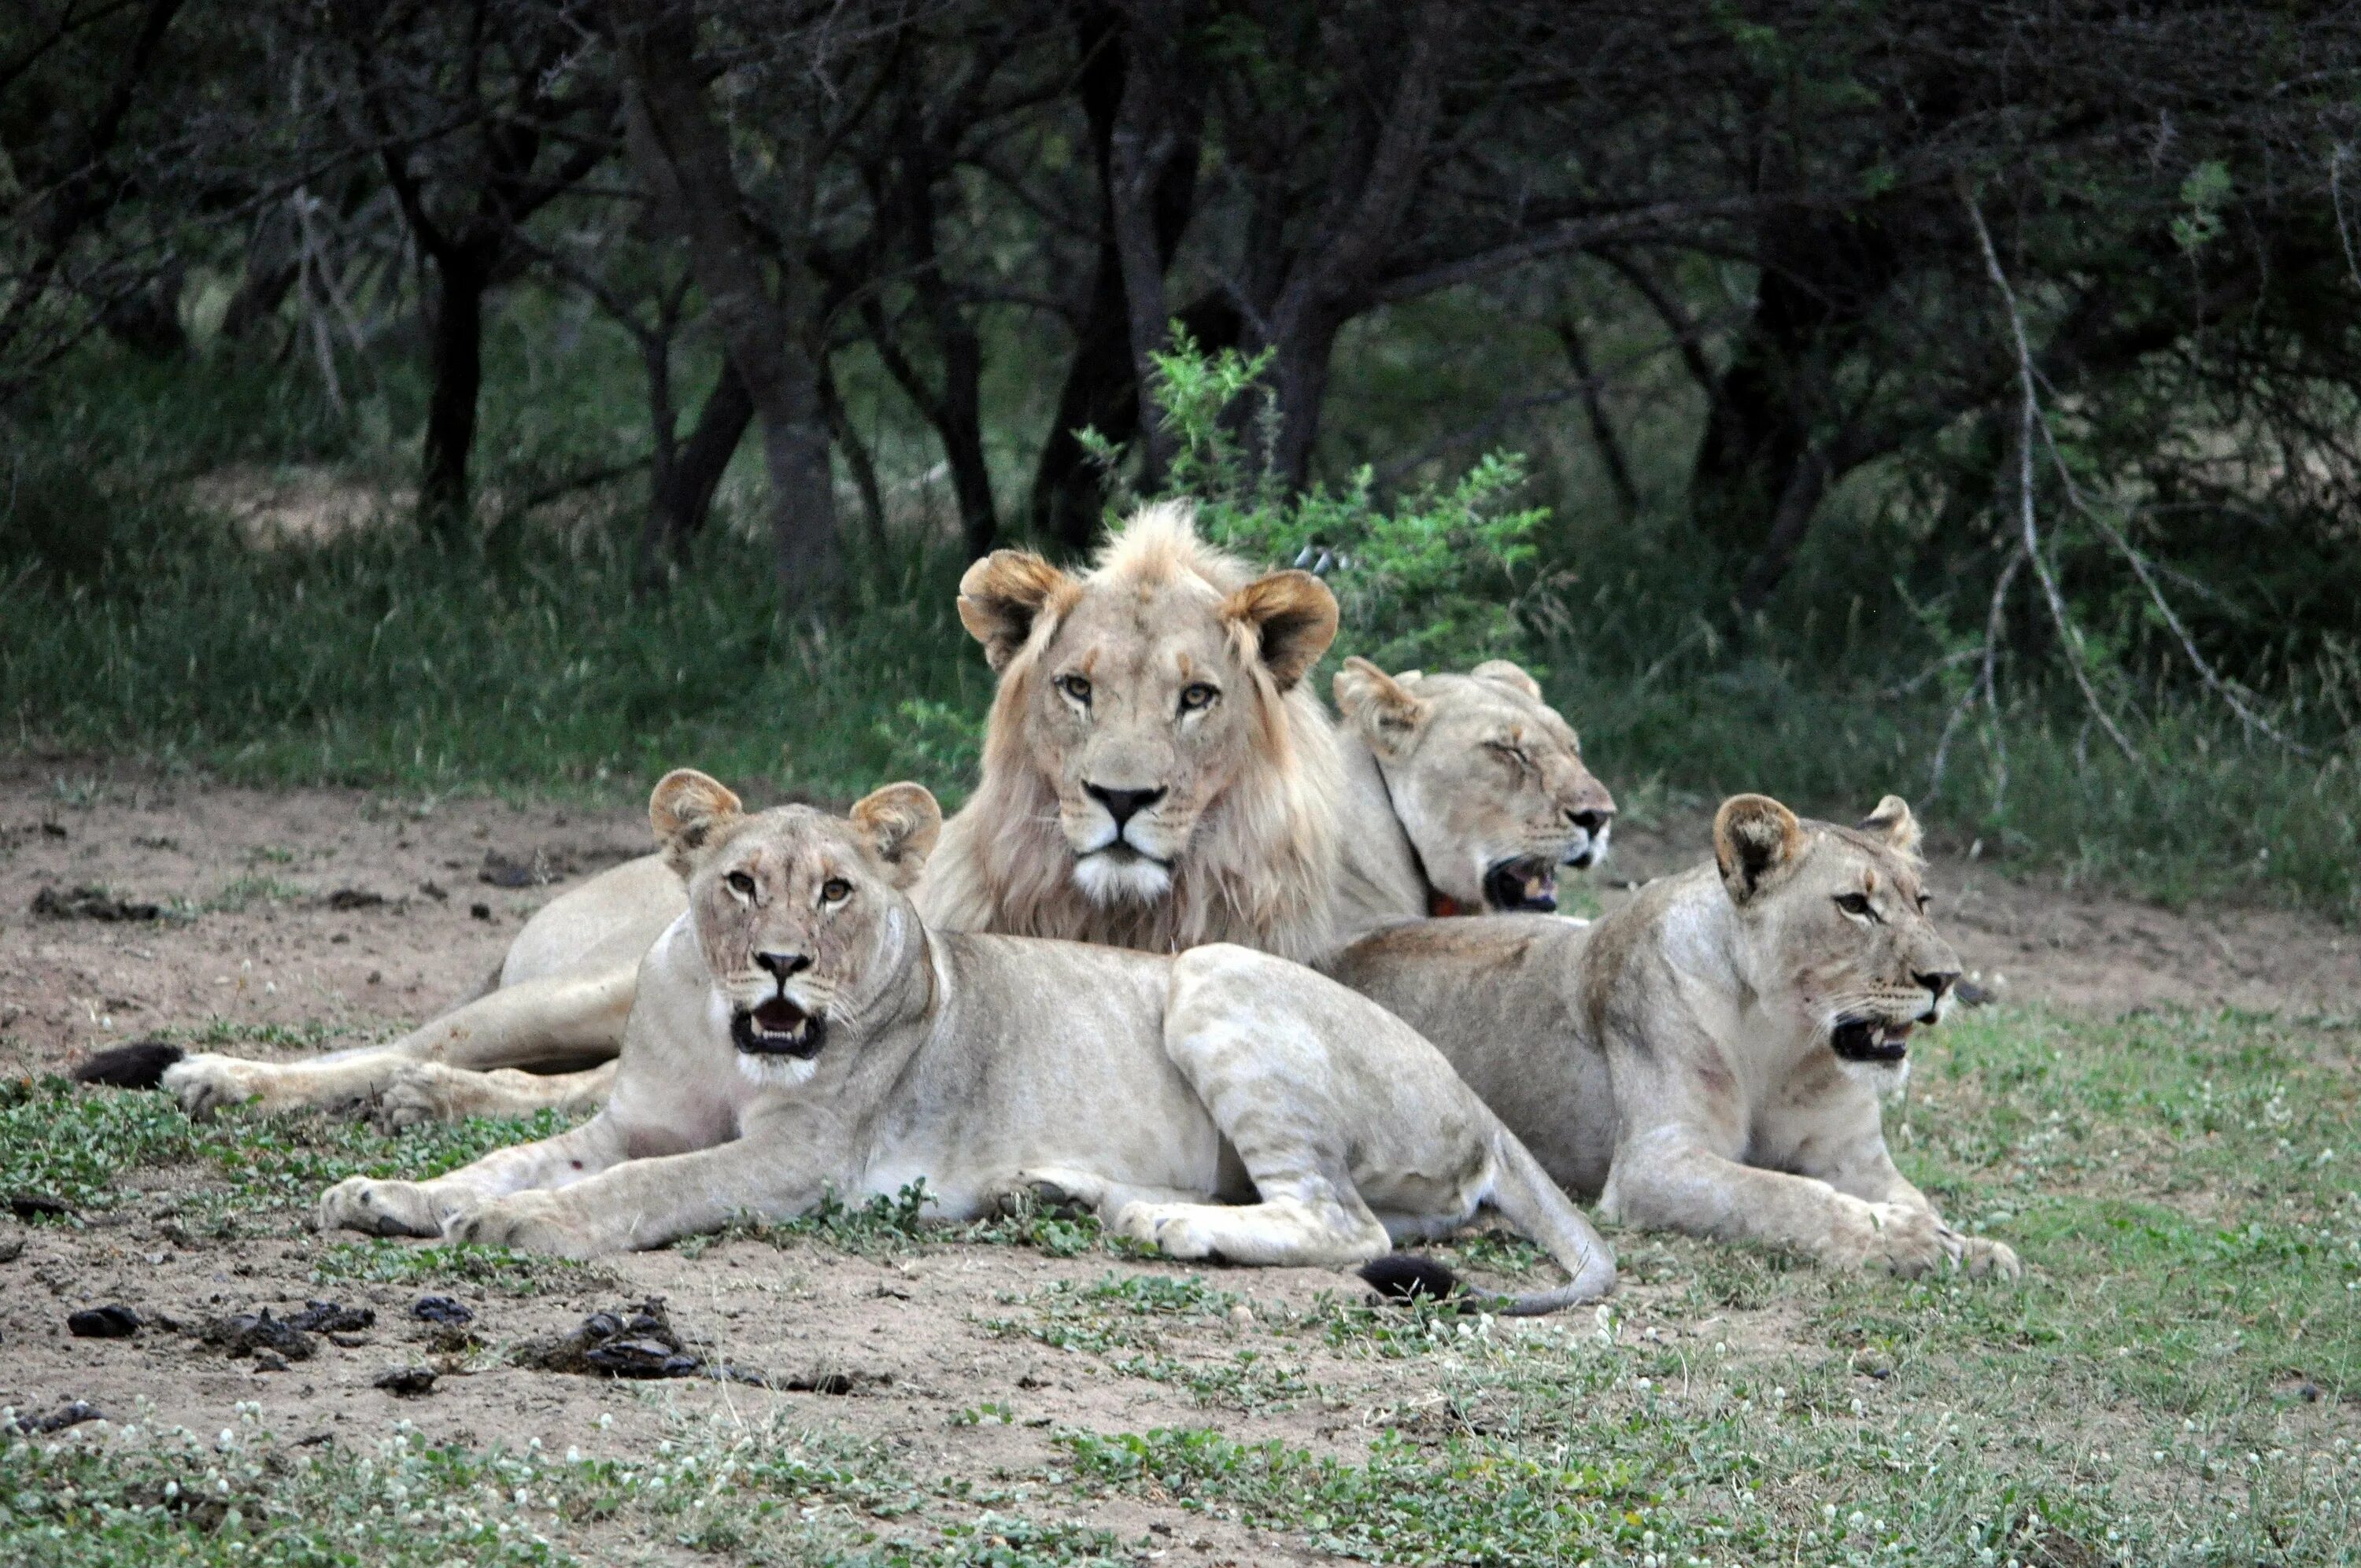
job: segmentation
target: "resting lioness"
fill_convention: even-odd
[[[1880,1092],[1901,1086],[1913,1028],[1936,1022],[1960,964],[1925,915],[1916,824],[1905,802],[1888,795],[1859,829],[1800,820],[1775,800],[1743,795],[1725,802],[1713,823],[1715,862],[1647,884],[1631,903],[1592,926],[1524,917],[1407,923],[1363,938],[1321,967],[1425,1034],[1568,1190],[1598,1197],[1601,1215],[1637,1225],[1784,1245],[1830,1261],[1915,1274],[1947,1262],[2015,1277],[2019,1262],[2007,1245],[1955,1232],[1891,1161],[1881,1130]]]
[[[1233,945],[1208,945],[1174,958],[1052,940],[930,931],[906,894],[942,825],[933,796],[917,784],[887,785],[839,819],[803,806],[744,815],[736,796],[703,774],[681,770],[657,785],[650,817],[690,903],[643,959],[612,1097],[589,1124],[423,1184],[352,1179],[322,1197],[322,1223],[580,1255],[647,1247],[745,1215],[778,1219],[807,1211],[827,1195],[891,1194],[920,1178],[945,1217],[971,1217],[1026,1191],[1088,1205],[1112,1228],[1180,1258],[1330,1266],[1378,1258],[1395,1237],[1435,1237],[1463,1226],[1488,1204],[1545,1247],[1573,1277],[1560,1289],[1515,1299],[1507,1310],[1545,1311],[1610,1289],[1612,1254],[1529,1154],[1411,1028],[1312,970]]]

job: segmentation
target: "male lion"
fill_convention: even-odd
[[[574,1255],[653,1246],[744,1214],[776,1219],[805,1212],[827,1195],[891,1194],[921,1177],[944,1216],[972,1217],[1022,1193],[1093,1207],[1111,1228],[1177,1256],[1268,1265],[1332,1266],[1378,1259],[1395,1237],[1440,1237],[1492,1206],[1566,1267],[1569,1284],[1508,1302],[1510,1312],[1546,1312],[1612,1288],[1612,1253],[1528,1153],[1414,1031],[1328,979],[1271,956],[1221,943],[1170,957],[1073,943],[930,930],[906,894],[943,825],[932,795],[916,784],[887,785],[839,818],[802,806],[745,815],[736,796],[706,775],[684,769],[666,775],[651,796],[651,821],[689,903],[643,959],[612,1098],[589,1124],[423,1184],[351,1179],[322,1197],[323,1225],[496,1244]]]
[[[1947,1263],[2015,1277],[2020,1264],[2006,1245],[1958,1234],[1893,1164],[1882,1135],[1880,1094],[1903,1083],[1913,1027],[1935,1022],[1960,965],[1924,912],[1916,824],[1904,801],[1887,795],[1858,829],[1802,820],[1771,798],[1746,794],[1726,801],[1713,823],[1714,863],[1650,883],[1628,905],[1591,926],[1524,917],[1405,923],[1363,938],[1321,967],[1426,1035],[1568,1190],[1598,1197],[1602,1215],[1638,1225],[1782,1245],[1830,1262],[1917,1274]]]

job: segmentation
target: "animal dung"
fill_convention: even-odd
[[[203,1343],[220,1347],[225,1354],[234,1357],[269,1350],[291,1362],[309,1359],[316,1354],[316,1344],[311,1335],[285,1320],[275,1319],[267,1308],[257,1313],[244,1313],[210,1321],[200,1332]]]
[[[570,1332],[522,1344],[513,1355],[517,1365],[556,1372],[642,1379],[692,1376],[706,1372],[703,1358],[685,1345],[671,1325],[662,1299],[651,1299],[614,1311],[593,1312]]]
[[[160,920],[164,907],[153,902],[126,900],[93,884],[60,891],[51,886],[38,890],[30,906],[34,916],[52,919],[88,919],[104,922],[141,922]]]
[[[302,1312],[291,1315],[283,1321],[289,1328],[310,1332],[347,1333],[370,1328],[376,1321],[373,1309],[346,1307],[338,1302],[309,1299]]]
[[[428,1295],[420,1298],[411,1310],[414,1317],[427,1322],[448,1327],[461,1327],[472,1321],[476,1315],[472,1309],[448,1296]]]
[[[132,1337],[143,1325],[141,1318],[132,1308],[125,1304],[115,1303],[75,1312],[70,1315],[67,1321],[70,1333],[75,1337],[116,1339]]]
[[[438,1374],[431,1368],[414,1365],[387,1369],[373,1380],[373,1386],[400,1397],[410,1398],[421,1397],[430,1392],[437,1380]]]

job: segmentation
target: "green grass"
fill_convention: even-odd
[[[366,1452],[295,1445],[261,1426],[258,1407],[246,1407],[239,1425],[211,1440],[128,1427],[67,1442],[0,1445],[0,1549],[27,1568],[131,1568],[161,1562],[298,1568],[363,1563],[384,1568],[435,1568],[451,1563],[541,1564],[613,1560],[610,1552],[585,1551],[584,1535],[728,1560],[840,1565],[844,1568],[1020,1568],[1129,1560],[1108,1531],[1001,1510],[1007,1497],[991,1489],[921,1483],[895,1464],[885,1447],[807,1432],[778,1420],[697,1429],[680,1421],[654,1456],[637,1462],[605,1460],[424,1442],[407,1422]],[[957,1519],[915,1519],[932,1503],[958,1511]]]
[[[361,1455],[277,1446],[258,1433],[236,1455],[77,1438],[0,1448],[0,1555],[36,1563],[334,1561],[333,1542],[393,1563],[598,1555],[616,1531],[652,1546],[771,1562],[948,1563],[1124,1561],[1195,1535],[1191,1515],[1269,1533],[1286,1547],[1378,1563],[2038,1565],[2311,1565],[2361,1562],[2361,1020],[2166,1011],[2103,1022],[2032,1007],[1971,1011],[1921,1041],[1911,1096],[1887,1117],[1898,1159],[1960,1224],[2011,1242],[2028,1266],[2019,1283],[1840,1276],[1767,1250],[1619,1232],[1627,1291],[1605,1308],[1514,1328],[1475,1313],[1372,1308],[1345,1288],[1299,1304],[1257,1297],[1251,1271],[1108,1270],[1003,1296],[974,1310],[975,1333],[1037,1343],[1058,1365],[1160,1387],[1197,1412],[1186,1425],[1045,1431],[1054,1455],[981,1481],[932,1474],[887,1446],[792,1430],[680,1427],[670,1450],[623,1464],[459,1447]],[[192,1127],[163,1096],[71,1091],[55,1081],[15,1087],[0,1112],[0,1179],[103,1207],[163,1173],[184,1205],[223,1201],[289,1219],[319,1185],[354,1169],[423,1176],[547,1124],[472,1123],[400,1141],[320,1120],[253,1118]],[[770,1237],[886,1257],[1024,1237],[923,1223],[917,1193],[828,1212]],[[516,1289],[537,1264],[500,1255],[352,1240],[316,1252],[322,1282],[456,1279]],[[1457,1264],[1523,1280],[1550,1271],[1531,1247],[1487,1233],[1450,1248]],[[1174,1534],[1133,1543],[1073,1522],[1116,1495],[1176,1522]],[[1334,1425],[1323,1449],[1253,1440],[1238,1423],[1310,1408]],[[1040,1425],[1019,1400],[955,1408],[945,1427]],[[407,1488],[415,1539],[390,1539],[403,1514],[368,1515],[390,1476]],[[236,1504],[240,1519],[158,1501],[166,1482]],[[505,1519],[508,1538],[467,1533]]]
[[[488,1118],[434,1124],[412,1135],[389,1136],[363,1122],[336,1120],[307,1113],[269,1115],[236,1111],[205,1122],[191,1122],[169,1096],[149,1092],[92,1091],[54,1077],[0,1084],[0,1191],[38,1193],[60,1200],[76,1212],[101,1212],[149,1196],[131,1178],[143,1171],[193,1166],[201,1180],[170,1199],[177,1211],[223,1234],[292,1228],[325,1188],[352,1175],[425,1180],[509,1144],[553,1135],[571,1123],[561,1113],[544,1112],[529,1118]]]

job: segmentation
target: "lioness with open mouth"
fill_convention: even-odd
[[[493,1244],[577,1256],[657,1245],[744,1216],[786,1218],[829,1195],[893,1194],[920,1178],[945,1218],[972,1217],[1023,1193],[1093,1208],[1111,1228],[1178,1257],[1315,1266],[1372,1262],[1398,1240],[1449,1234],[1488,1205],[1548,1250],[1572,1277],[1564,1288],[1512,1299],[1503,1310],[1542,1312],[1606,1293],[1615,1280],[1611,1251],[1529,1154],[1416,1032],[1333,981],[1280,959],[1220,943],[1170,957],[1051,940],[929,930],[906,894],[942,825],[933,796],[916,784],[887,785],[839,818],[803,806],[744,814],[736,796],[706,775],[680,770],[654,790],[650,819],[690,903],[642,960],[612,1096],[591,1123],[422,1184],[352,1179],[323,1196],[323,1225]]]
[[[1883,1135],[1880,1098],[1903,1084],[1915,1030],[1937,1021],[1960,966],[1927,916],[1916,819],[1901,798],[1887,795],[1858,828],[1802,819],[1773,798],[1750,794],[1729,798],[1713,822],[1713,861],[1648,884],[1628,904],[1592,926],[1521,916],[1398,924],[1349,946],[1321,967],[1425,1034],[1569,1191],[1598,1195],[1602,1216],[1634,1225],[1789,1246],[1827,1262],[1913,1275],[1953,1266],[1971,1275],[2017,1276],[2021,1265],[2006,1244],[1960,1233],[1894,1165]]]

